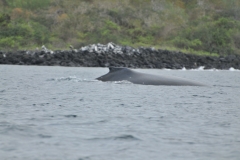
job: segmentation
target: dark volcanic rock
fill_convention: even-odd
[[[26,51],[8,52],[4,52],[0,51],[0,64],[7,64],[30,65],[41,65],[54,66],[56,65],[73,67],[71,66],[98,67],[105,67],[114,66],[119,67],[142,68],[159,68],[180,69],[184,67],[187,69],[197,68],[203,65],[207,69],[213,68],[220,69],[228,69],[232,67],[236,69],[240,69],[240,55],[229,55],[225,57],[221,56],[222,57],[197,56],[197,55],[186,54],[179,52],[158,49],[157,51],[153,48],[145,48],[141,47],[136,49],[128,46],[120,46],[113,43],[108,43],[107,45],[95,44],[83,47],[79,49],[75,49],[64,51],[58,50],[54,51],[48,50],[44,45],[41,51]]]

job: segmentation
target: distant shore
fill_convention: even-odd
[[[61,50],[52,51],[43,46],[41,50],[31,51],[26,51],[6,52],[0,51],[0,64],[23,65],[57,66],[85,67],[105,67],[114,66],[118,67],[141,68],[156,68],[160,69],[164,68],[173,69],[183,69],[181,68],[192,69],[198,68],[204,65],[204,69],[210,69],[214,68],[219,69],[227,69],[231,68],[240,69],[240,55],[232,55],[216,57],[205,56],[201,56],[190,54],[186,54],[179,52],[150,48],[134,48],[126,46],[121,46],[111,43],[106,44],[108,45],[97,44],[86,46],[79,49]]]

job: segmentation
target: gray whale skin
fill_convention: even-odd
[[[166,76],[155,75],[143,73],[138,72],[128,68],[118,67],[109,67],[109,73],[106,74],[95,79],[105,82],[106,81],[124,81],[122,80],[128,81],[135,84],[150,85],[161,85],[180,86],[205,86],[205,85],[200,83],[188,80],[181,78]]]

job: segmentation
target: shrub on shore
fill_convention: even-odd
[[[180,48],[206,51],[210,53],[217,53],[221,55],[223,55],[227,53],[229,54],[233,54],[238,52],[239,48],[238,43],[240,42],[235,33],[239,33],[240,23],[239,21],[234,21],[233,19],[227,18],[220,18],[214,21],[208,20],[206,22],[202,23],[199,21],[193,24],[182,30],[182,32],[171,39],[171,43]]]
[[[211,54],[216,53],[220,55],[233,54],[240,54],[240,21],[240,2],[237,0],[225,1],[227,0],[201,0],[203,1],[194,0],[190,1],[186,0],[124,0],[120,1],[114,0],[74,0],[70,1],[56,0],[7,0],[0,0],[0,50],[9,49],[18,49],[39,46],[44,44],[56,49],[64,49],[70,44],[76,47],[86,44],[93,43],[106,43],[110,41],[123,45],[127,45],[137,47],[141,46],[170,47],[178,48],[181,50],[192,50]]]

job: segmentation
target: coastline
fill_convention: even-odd
[[[136,49],[131,47],[125,46],[119,46],[112,43],[108,43],[107,45],[97,44],[86,46],[79,49],[73,49],[72,46],[70,50],[59,50],[53,51],[49,50],[43,45],[42,50],[38,51],[24,51],[6,52],[0,51],[0,64],[23,65],[57,66],[84,67],[106,67],[113,66],[118,67],[141,68],[155,68],[160,69],[164,68],[171,69],[180,69],[184,68],[189,69],[195,69],[204,66],[204,69],[230,69],[228,68],[240,69],[240,55],[232,55],[216,57],[194,55],[192,54],[187,54],[180,52],[171,51],[151,48],[145,48],[141,47]]]

